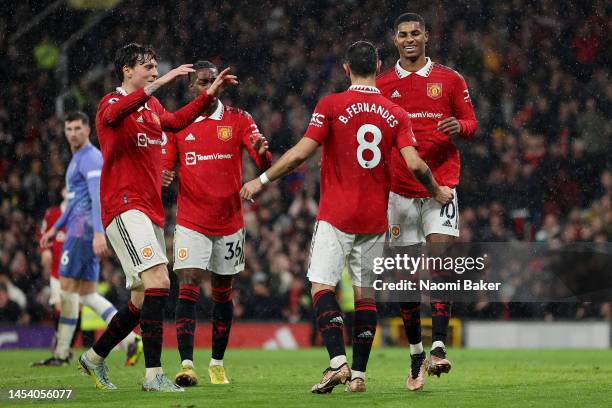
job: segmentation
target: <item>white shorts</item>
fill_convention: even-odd
[[[376,275],[373,272],[374,257],[382,257],[385,240],[385,234],[350,234],[341,231],[325,221],[319,220],[315,225],[311,246],[310,259],[307,276],[311,282],[334,286],[340,281],[343,268],[348,262],[348,270],[354,286],[361,287],[372,287]]]
[[[408,198],[390,191],[388,209],[389,235],[389,246],[404,246],[426,242],[425,238],[432,233],[442,234],[459,237],[459,210],[456,189],[454,189],[454,197],[453,201],[443,206],[433,198]]]
[[[130,289],[139,288],[142,284],[140,273],[157,265],[168,263],[165,247],[164,233],[162,228],[152,223],[148,216],[138,210],[129,210],[119,215],[113,219],[106,229],[106,233],[119,259],[126,277],[126,287]]]
[[[61,304],[60,303],[61,299],[60,298],[60,294],[61,288],[59,279],[56,278],[52,276],[50,278],[50,290],[49,305]]]
[[[220,275],[233,275],[244,270],[245,265],[244,246],[245,232],[243,227],[231,235],[223,236],[209,236],[187,228],[180,225],[176,225],[174,239],[174,270],[189,268],[195,268],[205,270],[209,270]]]

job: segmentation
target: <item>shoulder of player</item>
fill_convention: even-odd
[[[395,65],[394,65],[381,72],[376,78],[376,81],[378,85],[379,81],[384,83],[384,82],[397,78],[397,76],[395,70]]]
[[[433,65],[432,69],[432,73],[435,72],[442,74],[452,79],[463,79],[463,77],[460,73],[453,69],[447,66],[434,62]]]
[[[226,115],[227,114],[231,116],[231,117],[235,117],[239,119],[243,119],[252,120],[252,115],[248,112],[242,109],[235,107],[227,105],[224,105],[224,110]]]

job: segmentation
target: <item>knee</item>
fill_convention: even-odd
[[[176,272],[178,276],[180,285],[184,285],[199,286],[202,280],[203,276],[201,271],[197,269],[181,269]]]
[[[170,282],[167,269],[165,265],[157,265],[141,273],[141,279],[144,285],[145,289],[153,288],[168,289],[170,288]]]

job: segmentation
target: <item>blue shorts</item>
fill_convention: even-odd
[[[86,239],[75,237],[68,237],[63,245],[59,271],[60,277],[63,277],[97,282],[99,279],[100,265],[99,258],[94,254],[91,239]]]

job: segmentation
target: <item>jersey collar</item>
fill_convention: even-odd
[[[116,91],[123,96],[127,96],[129,94],[121,87],[116,87]]]
[[[367,93],[371,93],[380,94],[380,92],[377,88],[373,86],[359,85],[350,85],[349,90]]]
[[[425,78],[429,76],[433,67],[433,63],[429,57],[426,57],[426,63],[424,67],[414,73],[418,75]],[[408,71],[401,67],[399,59],[395,66],[395,70],[399,78],[402,79],[409,76],[413,72]]]
[[[206,119],[216,120],[218,121],[222,120],[222,119],[224,115],[224,106],[218,99],[217,104],[217,106],[214,112],[209,116],[200,116],[196,118],[195,123],[200,122]]]

